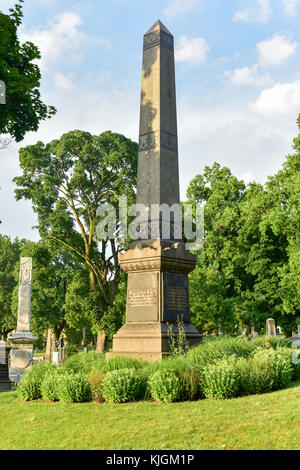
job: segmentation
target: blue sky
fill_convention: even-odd
[[[139,107],[143,33],[159,18],[175,36],[175,44],[181,198],[185,199],[185,191],[190,180],[206,166],[216,161],[229,167],[235,175],[248,181],[255,180],[264,184],[268,175],[275,173],[282,165],[285,155],[291,151],[292,140],[297,134],[296,118],[300,110],[300,0],[86,0],[82,1],[60,0],[25,0],[23,25],[19,33],[20,41],[30,40],[40,47],[42,58],[40,65],[42,72],[42,96],[44,101],[57,107],[58,113],[53,119],[42,123],[38,132],[28,134],[21,146],[41,140],[47,142],[72,129],[82,129],[98,134],[107,129],[124,134],[134,140],[138,139]],[[8,235],[37,239],[37,233],[31,230],[36,221],[29,202],[15,202],[11,179],[20,173],[18,165],[18,146],[13,144],[8,150],[1,152],[0,193],[0,232]],[[15,4],[14,0],[0,0],[0,10],[5,13]]]

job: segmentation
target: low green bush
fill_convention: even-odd
[[[41,387],[42,383],[45,376],[51,371],[56,370],[56,366],[46,363],[38,363],[31,368],[22,378],[20,382],[17,387],[17,392],[20,399],[26,401],[34,400],[42,398]]]
[[[89,379],[90,389],[91,389],[92,399],[100,403],[104,401],[102,394],[102,383],[105,376],[103,372],[101,370],[97,371],[93,371]]]
[[[277,349],[277,352],[283,357],[291,364],[292,370],[292,379],[295,380],[299,378],[300,378],[300,350],[297,351],[296,349],[287,347],[281,347]]]
[[[292,341],[288,339],[284,338],[280,336],[263,336],[257,338],[250,342],[252,343],[257,347],[271,348],[274,349],[285,347],[286,348],[291,348],[292,344]]]
[[[60,374],[56,372],[52,372],[45,376],[43,381],[41,385],[41,394],[43,399],[51,401],[57,401],[59,400],[58,393],[58,382],[60,378]]]
[[[63,370],[68,372],[77,373],[83,374],[89,376],[94,369],[99,369],[103,368],[106,361],[104,353],[99,353],[95,351],[90,351],[88,352],[84,352],[73,355],[66,360],[62,367]]]
[[[202,386],[202,376],[201,369],[186,356],[179,356],[177,357],[172,357],[165,359],[162,361],[147,365],[142,372],[148,378],[158,371],[166,371],[174,372],[180,380],[182,391],[181,400],[195,400],[203,397]],[[151,395],[148,384],[148,396]]]
[[[59,376],[57,383],[57,396],[60,401],[65,403],[78,402],[78,403],[91,401],[92,397],[90,386],[88,381],[86,377],[80,374],[65,373]]]
[[[204,385],[204,393],[207,398],[223,399],[232,398],[238,395],[240,382],[236,367],[236,356],[232,356],[216,363],[206,366],[203,371]]]
[[[145,366],[145,362],[139,359],[132,358],[132,357],[121,356],[117,356],[107,360],[103,363],[103,367],[102,370],[104,373],[109,372],[116,370],[127,369],[141,369]]]
[[[144,398],[145,395],[146,385],[145,377],[136,370],[125,368],[124,369],[114,370],[107,373],[102,381],[101,392],[105,401],[109,403],[121,403],[138,400]]]
[[[165,369],[157,370],[149,379],[149,387],[150,393],[153,399],[166,403],[170,403],[172,402],[179,401],[183,394],[182,384],[179,378],[175,372],[171,370]]]
[[[258,394],[265,393],[287,387],[290,383],[293,376],[292,358],[291,349],[278,347],[277,349],[269,348],[271,349],[257,349],[253,355],[248,360],[239,359],[236,364],[236,368],[240,379],[240,395]]]

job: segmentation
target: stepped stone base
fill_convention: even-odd
[[[168,325],[172,326],[175,342],[179,335],[178,326],[178,318],[183,322],[185,335],[189,345],[193,346],[201,342],[202,337],[190,322],[189,294],[188,285],[188,275],[195,267],[197,256],[186,250],[183,242],[179,241],[158,239],[133,242],[130,248],[126,253],[119,255],[120,265],[123,270],[128,273],[126,323],[113,338],[113,351],[108,353],[107,357],[122,355],[141,358],[150,361],[155,361],[170,355],[170,338],[168,334]]]
[[[142,359],[149,362],[153,362],[170,356],[170,338],[168,332],[168,325],[165,323],[154,322],[152,323],[126,323],[113,338],[113,351],[106,354],[107,358],[118,356],[128,356]],[[194,326],[189,323],[184,324],[185,336],[190,347],[200,343],[202,338]],[[179,334],[177,324],[172,324],[172,331],[175,341],[178,339]]]
[[[27,331],[16,331],[9,339],[12,344],[11,355],[11,367],[9,371],[9,376],[12,381],[18,383],[26,372],[32,367],[33,361],[33,343],[37,338],[33,336],[31,332]]]

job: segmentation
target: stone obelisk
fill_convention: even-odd
[[[162,237],[162,227],[164,223],[164,216],[159,214],[157,221],[157,236],[134,241],[127,252],[119,256],[120,265],[128,274],[126,323],[113,338],[113,351],[107,355],[128,355],[154,361],[170,354],[170,346],[167,323],[172,324],[173,334],[178,336],[178,317],[183,318],[186,337],[190,345],[197,344],[202,338],[190,322],[188,275],[195,267],[197,256],[186,250],[183,242],[174,236],[174,218],[170,223],[170,236],[167,240]],[[142,82],[138,165],[137,204],[144,204],[149,210],[153,204],[170,206],[180,203],[179,186],[177,128],[175,81],[174,50],[174,37],[161,22],[157,21],[144,36]],[[148,235],[149,220],[141,221],[141,227],[144,223]]]
[[[30,330],[31,312],[31,300],[32,278],[32,258],[26,258],[22,257],[20,263],[19,288],[19,298],[18,311],[17,328],[13,335],[8,338],[12,344],[11,355],[10,379],[17,383],[20,379],[31,366],[33,359],[33,344],[37,338],[33,336]]]

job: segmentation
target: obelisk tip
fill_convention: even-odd
[[[163,31],[168,34],[172,36],[172,34],[159,19],[152,25],[152,27],[144,34],[148,34],[152,32],[159,31]]]

